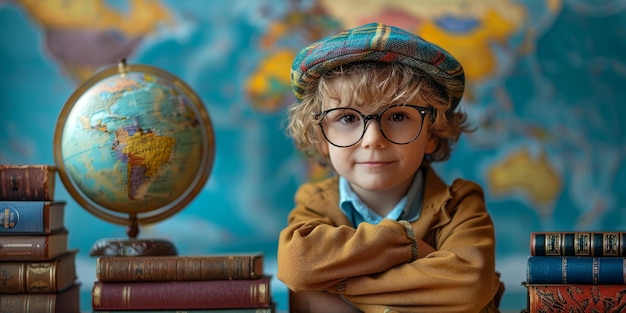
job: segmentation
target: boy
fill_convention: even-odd
[[[288,225],[279,235],[277,276],[290,290],[290,312],[498,312],[498,302],[503,289],[495,269],[495,241],[492,221],[486,210],[482,189],[474,183],[458,179],[448,186],[438,177],[430,166],[431,162],[446,160],[461,133],[469,131],[465,113],[456,110],[464,89],[464,73],[460,64],[448,52],[406,31],[373,22],[321,40],[303,49],[294,60],[291,74],[292,86],[298,102],[289,108],[288,131],[299,148],[328,162],[338,175],[321,182],[305,184],[295,193],[296,206],[288,217]]]

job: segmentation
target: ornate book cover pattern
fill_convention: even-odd
[[[0,294],[37,293],[54,293],[65,289],[74,284],[77,278],[75,264],[75,257],[78,250],[72,250],[50,261],[32,262],[21,261],[7,262],[0,262]]]
[[[605,256],[624,257],[626,249],[625,240],[626,242],[626,232],[533,232],[530,236],[530,248],[532,256]]]
[[[533,313],[547,313],[560,312],[581,313],[586,312],[609,313],[619,313],[626,312],[626,285],[579,285],[562,284],[558,285],[526,285],[528,293],[528,312]]]

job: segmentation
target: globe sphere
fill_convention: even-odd
[[[102,219],[113,223],[129,225],[129,219],[140,224],[154,223],[170,216],[184,208],[198,193],[207,181],[213,164],[215,147],[213,130],[209,115],[198,95],[184,82],[167,71],[149,65],[129,65],[122,62],[117,66],[102,70],[81,84],[67,100],[58,118],[54,136],[54,156],[60,179],[72,197],[86,210]]]

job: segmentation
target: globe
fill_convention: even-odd
[[[119,65],[102,70],[81,84],[67,100],[58,118],[54,136],[54,157],[60,179],[72,197],[86,210],[102,219],[113,223],[132,226],[157,222],[177,213],[196,196],[208,179],[213,164],[215,147],[213,129],[208,113],[199,97],[188,85],[174,75],[156,67],[145,65],[129,65],[122,61]],[[136,233],[128,236],[135,237]]]

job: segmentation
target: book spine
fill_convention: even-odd
[[[626,256],[626,232],[532,232],[530,238],[530,248],[532,256],[592,256],[601,257],[605,256],[622,257]]]
[[[58,293],[34,294],[20,294],[4,295],[0,296],[0,312],[15,313],[56,313],[60,312],[69,313],[80,313],[79,296],[79,286],[77,285]]]
[[[0,234],[15,234],[20,233],[43,234],[49,233],[53,230],[63,227],[64,209],[65,202],[33,201],[0,201]]]
[[[26,263],[12,262],[2,262],[0,265],[0,294],[26,293],[25,272]]]
[[[527,312],[622,312],[626,305],[626,285],[562,285],[527,285]]]
[[[0,294],[37,293],[56,293],[73,284],[76,279],[75,262],[75,256],[77,249],[52,261],[32,262],[0,262]]]
[[[52,201],[54,192],[56,167],[49,165],[0,165],[0,200],[7,200],[26,201],[31,200]]]
[[[101,281],[121,282],[126,281],[174,281],[197,280],[223,280],[256,279],[262,275],[263,268],[262,257],[257,255],[244,256],[221,256],[192,257],[178,256],[173,257],[165,256],[149,256],[137,258],[119,257],[101,257],[96,260],[96,278]]]
[[[588,284],[592,285],[607,284],[626,284],[626,258],[610,257],[561,257],[539,256],[530,256],[527,261],[527,283],[532,284]]]
[[[5,261],[47,261],[67,251],[67,231],[48,235],[6,235],[0,236],[0,260]]]
[[[52,294],[17,294],[13,295],[4,295],[0,296],[0,312],[24,313],[31,312],[51,313],[55,313],[56,297]]]
[[[92,309],[97,310],[151,310],[194,309],[255,308],[266,308],[271,306],[269,278],[265,277],[260,279],[250,280],[225,280],[203,281],[177,281],[155,282],[107,282],[95,281],[92,292]]]

